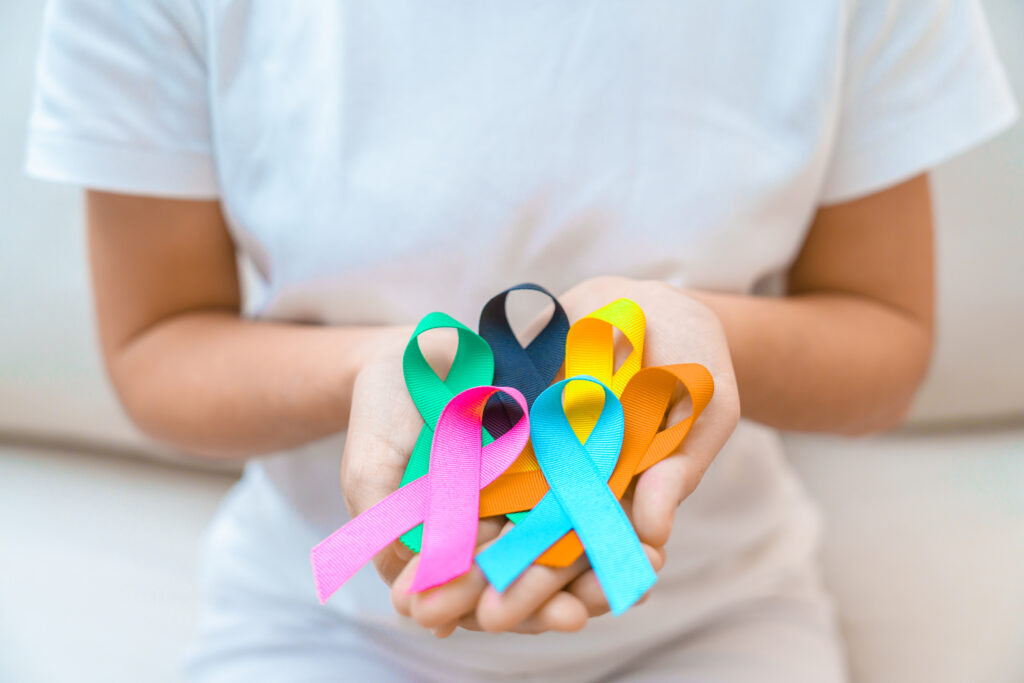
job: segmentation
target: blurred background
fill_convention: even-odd
[[[134,430],[122,414],[101,370],[92,317],[79,191],[25,179],[21,169],[42,4],[0,1],[0,182],[0,681],[175,681],[190,631],[194,597],[194,551],[204,526],[236,473],[212,471],[150,442]],[[1024,682],[1024,124],[983,147],[938,169],[933,175],[939,235],[939,338],[933,367],[907,427],[894,434],[858,440],[803,435],[786,437],[791,457],[826,513],[824,558],[828,585],[835,595],[856,682]],[[1024,98],[1024,1],[990,0],[984,3],[1019,101]]]

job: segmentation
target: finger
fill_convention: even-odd
[[[485,630],[480,625],[474,613],[470,613],[460,618],[458,622],[459,627],[467,630],[480,632]]]
[[[525,571],[502,593],[490,586],[486,587],[476,609],[476,617],[482,627],[487,631],[496,632],[511,630],[521,623],[589,566],[586,556],[582,555],[571,566],[555,568],[534,564]]]
[[[711,461],[711,455],[685,447],[681,452],[673,455],[658,463],[642,474],[637,483],[633,499],[634,526],[638,536],[642,541],[655,546],[664,546],[670,537],[676,511],[681,502],[695,490]]]
[[[413,556],[412,552],[398,540],[390,545],[376,556],[373,561],[376,570],[386,585],[391,586],[397,577],[404,569]]]
[[[438,587],[426,590],[412,595],[410,602],[410,616],[423,627],[432,628],[459,618],[463,615],[472,612],[487,584],[486,578],[478,567],[474,566],[470,571]],[[409,586],[414,573],[412,571],[409,575]],[[408,585],[401,588],[408,592]]]
[[[512,630],[517,633],[528,634],[537,634],[549,631],[572,632],[581,630],[586,624],[588,619],[587,609],[577,597],[565,592],[558,592],[548,600],[533,614],[529,616]]]
[[[400,614],[407,617],[411,617],[411,611],[412,597],[408,590],[412,583],[416,565],[418,564],[418,558],[414,557],[403,569],[391,584],[390,596],[393,608]]]
[[[453,620],[432,630],[436,638],[446,638],[452,634],[458,626],[458,620]]]
[[[718,407],[713,404],[720,398],[717,394],[685,439],[679,451],[652,466],[637,479],[632,499],[633,503],[632,518],[638,535],[642,541],[656,547],[663,547],[670,536],[676,510],[680,503],[695,490],[714,458],[728,440],[738,420],[738,404],[724,395]]]
[[[607,613],[610,609],[607,599],[594,571],[589,569],[572,581],[566,588],[566,592],[576,597],[586,609],[589,617],[595,617]],[[664,567],[666,555],[663,548],[655,548],[642,544],[644,550],[649,561],[656,572],[660,571]],[[646,598],[641,598],[640,602]]]
[[[404,567],[392,586],[391,597],[393,606],[400,614],[411,617],[424,627],[435,628],[456,620],[473,610],[487,583],[481,571],[474,565],[469,572],[442,585],[419,593],[409,593],[419,560],[416,556]],[[504,523],[498,518],[481,519],[478,529],[478,546],[491,541],[499,535]]]
[[[512,631],[516,633],[535,634],[551,630],[567,632],[580,630],[585,626],[587,619],[586,608],[579,599],[565,592],[558,592],[535,613],[516,626]],[[458,623],[459,628],[472,631],[485,631],[473,613],[461,618]]]

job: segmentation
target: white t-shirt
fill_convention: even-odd
[[[444,310],[473,327],[483,302],[512,283],[535,280],[557,293],[590,276],[612,274],[665,280],[680,286],[745,293],[792,262],[818,205],[860,197],[915,175],[1010,125],[1015,110],[976,3],[968,0],[659,2],[654,0],[487,2],[348,1],[240,2],[58,0],[49,5],[29,137],[27,169],[37,176],[118,192],[220,200],[237,244],[255,267],[259,287],[246,306],[256,317],[330,324],[412,323],[431,310]],[[523,652],[552,662],[651,643],[681,621],[735,600],[814,555],[815,518],[771,431],[743,421],[695,494],[680,509],[656,599],[618,619],[599,619],[572,640],[571,655],[556,634],[533,639],[456,637],[442,644],[423,640],[424,656],[453,656],[506,666]],[[307,550],[346,519],[338,482],[341,436],[253,463],[223,514],[233,533],[267,549],[248,571],[279,574],[281,590],[298,600],[315,601]],[[386,591],[368,568],[328,603],[349,618],[418,639],[392,612]],[[230,559],[231,543],[212,549]]]

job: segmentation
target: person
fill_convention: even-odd
[[[775,429],[865,434],[899,424],[927,367],[932,339],[932,231],[928,169],[1008,127],[1016,112],[977,2],[853,0],[706,3],[575,0],[516,2],[241,2],[52,0],[47,11],[26,157],[30,174],[86,187],[89,249],[102,347],[111,379],[130,418],[156,439],[211,458],[248,458],[244,474],[218,511],[201,549],[199,633],[185,666],[194,681],[264,680],[841,681],[848,675],[835,615],[818,573],[818,513],[786,463]],[[613,618],[585,559],[568,568],[531,567],[504,595],[487,586],[479,570],[418,596],[407,591],[416,560],[396,543],[321,607],[310,576],[309,548],[396,487],[420,423],[402,382],[400,354],[418,317],[439,309],[472,326],[488,297],[522,280],[538,282],[557,294],[572,321],[621,296],[636,300],[647,314],[645,365],[698,361],[715,376],[715,397],[678,452],[642,475],[628,501],[636,531],[660,577],[645,603]],[[443,335],[424,340],[425,353],[439,369],[452,357],[453,340]],[[487,545],[502,525],[486,519],[479,541]]]

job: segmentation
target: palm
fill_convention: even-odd
[[[354,385],[348,432],[341,467],[341,483],[347,507],[354,517],[384,498],[399,487],[406,464],[423,423],[405,388],[399,356],[388,354],[364,366]],[[383,579],[389,584],[408,560],[409,554],[397,541],[376,557],[374,563]]]
[[[620,297],[634,299],[647,313],[648,323],[644,353],[645,366],[693,362],[704,364],[716,379],[715,397],[684,443],[678,457],[669,457],[646,471],[623,502],[656,570],[665,562],[662,547],[668,539],[677,504],[692,491],[736,424],[739,408],[730,356],[720,325],[711,312],[684,293],[661,284],[613,278],[588,281],[559,297],[571,320],[576,320]],[[530,567],[503,596],[487,589],[486,580],[478,569],[447,584],[413,597],[406,589],[415,570],[415,559],[399,541],[375,557],[375,565],[386,583],[393,584],[392,599],[397,610],[445,636],[458,622],[467,627],[494,630],[574,630],[583,626],[587,617],[607,612],[607,604],[584,556],[568,568]],[[348,436],[342,466],[342,485],[350,511],[356,515],[397,489],[423,423],[405,387],[399,347],[365,366],[355,384]],[[447,368],[455,349],[454,339],[421,339],[421,350],[434,369]],[[502,520],[481,520],[478,545],[487,543],[500,533]],[[673,408],[668,421],[675,422],[689,412],[685,396]],[[539,329],[547,319],[544,315],[529,329]]]
[[[341,481],[347,507],[354,517],[398,489],[418,436],[424,424],[407,390],[404,379],[400,352],[395,350],[384,353],[364,366],[354,385],[348,432],[342,460]],[[397,540],[375,558],[374,563],[383,580],[390,585],[412,557],[412,553]],[[425,357],[436,367],[449,363],[454,344],[437,344],[438,339],[423,344]],[[480,543],[497,536],[502,525],[496,520],[486,520],[481,524]]]

